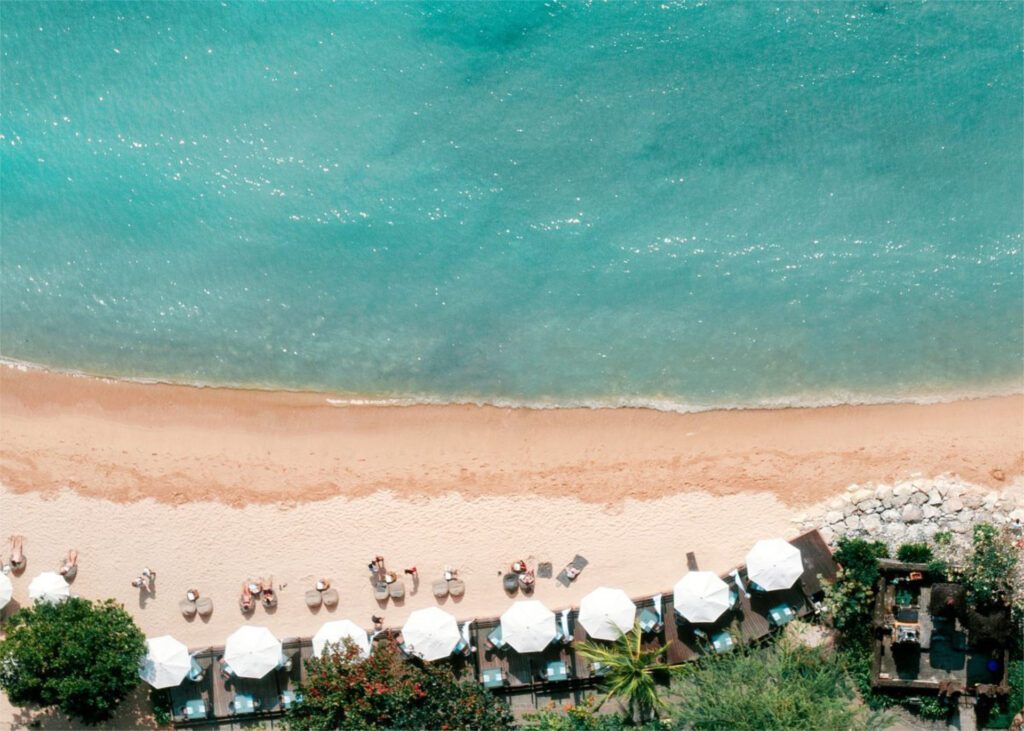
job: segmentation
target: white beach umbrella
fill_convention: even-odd
[[[720,577],[710,571],[691,571],[681,578],[674,587],[674,609],[692,623],[714,623],[732,605],[729,587]]]
[[[776,538],[758,541],[747,555],[746,559],[748,580],[755,582],[765,591],[781,590],[791,588],[804,571],[801,553],[796,547],[784,540]]]
[[[366,631],[348,619],[328,622],[321,627],[313,637],[312,644],[315,657],[323,654],[328,644],[342,646],[344,639],[350,639],[359,649],[362,657],[368,657],[370,653],[370,645]]]
[[[11,600],[13,592],[13,587],[9,578],[6,574],[0,573],[0,609],[4,608]]]
[[[426,661],[438,660],[451,655],[461,638],[458,624],[453,616],[437,607],[430,607],[412,612],[402,628],[403,641],[407,651]]]
[[[636,606],[623,590],[604,587],[599,587],[584,597],[580,604],[578,620],[590,637],[603,640],[614,640],[633,629],[636,615]]]
[[[516,601],[500,618],[503,641],[520,653],[539,652],[544,650],[556,636],[557,630],[554,613],[537,600]]]
[[[191,659],[185,645],[169,635],[166,635],[146,640],[147,653],[140,664],[139,677],[157,689],[179,686],[188,673],[191,667]]]
[[[223,659],[238,677],[261,678],[279,666],[282,654],[282,644],[268,628],[262,626],[244,625],[227,638]]]
[[[67,582],[60,574],[53,572],[43,572],[31,580],[29,587],[29,595],[32,600],[37,602],[56,603],[66,600],[70,595],[70,588]]]

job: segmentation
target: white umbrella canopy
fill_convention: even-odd
[[[179,686],[191,669],[191,659],[185,645],[169,635],[165,635],[147,640],[147,653],[140,664],[139,677],[157,689]]]
[[[318,657],[324,653],[328,645],[343,645],[344,639],[350,639],[359,649],[362,657],[368,657],[370,653],[369,639],[366,631],[348,619],[328,622],[321,626],[312,639],[314,655]]]
[[[674,607],[684,618],[695,623],[713,623],[732,605],[729,587],[720,577],[710,571],[691,571],[679,580],[674,587]]]
[[[66,600],[70,595],[70,588],[66,580],[56,572],[43,572],[31,580],[29,587],[29,595],[32,600],[38,602],[56,603]]]
[[[503,641],[520,653],[539,652],[544,650],[556,636],[557,630],[554,613],[537,600],[523,600],[513,604],[500,618]]]
[[[3,609],[11,600],[13,592],[13,587],[9,578],[6,574],[0,573],[0,609]]]
[[[583,598],[579,609],[578,620],[590,637],[603,640],[614,640],[633,629],[636,615],[636,606],[623,590],[605,587],[599,587]]]
[[[804,571],[801,553],[796,547],[784,540],[776,538],[758,541],[747,555],[746,559],[748,579],[756,583],[765,591],[781,590],[791,588]]]
[[[261,678],[279,666],[282,653],[282,644],[268,628],[262,626],[246,625],[233,632],[227,639],[223,658],[238,677]]]
[[[456,619],[450,614],[436,607],[430,607],[412,612],[402,628],[403,641],[408,651],[426,661],[432,661],[448,657],[459,643],[461,636]]]

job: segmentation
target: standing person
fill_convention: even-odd
[[[154,589],[156,576],[156,572],[145,566],[142,571],[141,576],[145,579],[148,590],[152,593]]]

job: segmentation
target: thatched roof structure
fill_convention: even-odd
[[[947,583],[935,583],[931,589],[931,595],[928,610],[931,615],[950,618],[957,617],[962,619],[965,615],[967,607],[965,588],[959,584]]]

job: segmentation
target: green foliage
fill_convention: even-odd
[[[873,711],[877,711],[898,705],[898,700],[884,693],[875,692],[870,683],[871,655],[871,648],[868,641],[849,644],[837,653],[838,659],[842,664],[865,705]]]
[[[34,704],[44,707],[55,707],[68,716],[88,724],[95,724],[110,718],[123,698],[137,686],[139,662],[145,653],[145,637],[124,608],[112,601],[92,602],[77,597],[55,604],[42,603],[20,609],[6,623],[6,638],[0,641],[0,685],[6,692],[11,702],[17,705]]]
[[[908,707],[914,710],[920,717],[931,720],[945,720],[951,715],[952,709],[951,705],[946,701],[935,696],[920,696],[908,700]]]
[[[170,726],[172,722],[171,697],[166,689],[158,689],[150,687],[150,705],[152,709],[154,721],[158,726],[163,727]]]
[[[535,713],[526,714],[520,727],[534,731],[622,731],[628,727],[622,716],[614,714],[599,714],[590,698],[575,706],[569,705],[559,710],[554,703]],[[653,729],[663,728],[661,724],[656,725],[652,723],[648,728]]]
[[[679,668],[661,663],[660,658],[668,650],[668,643],[655,650],[644,650],[641,645],[642,631],[636,624],[633,629],[612,643],[581,642],[576,649],[580,655],[591,662],[600,662],[607,669],[601,679],[601,686],[606,692],[601,704],[614,697],[625,701],[630,719],[637,719],[642,723],[656,716],[665,705],[659,694],[658,680],[667,680],[670,673]]]
[[[1013,595],[1014,588],[1012,583],[1018,559],[1018,555],[1009,532],[1000,530],[991,524],[981,523],[974,527],[972,547],[963,564],[956,569],[956,575],[966,588],[968,601],[974,606],[984,606],[999,603],[1008,603]]]
[[[1015,714],[1024,707],[1024,661],[1016,660],[1009,663],[1008,672],[1009,694],[1001,699],[992,706],[982,705],[979,698],[979,721],[983,721],[982,728],[1001,729],[1009,727]]]
[[[510,710],[502,701],[474,681],[458,679],[449,668],[442,665],[421,665],[403,660],[394,643],[379,643],[369,658],[362,659],[357,648],[348,641],[333,652],[307,661],[307,681],[298,689],[302,699],[289,709],[286,720],[289,728],[314,731],[369,729],[513,729],[513,718]]]
[[[948,575],[949,571],[949,566],[947,562],[941,559],[936,558],[928,562],[927,571],[930,574],[937,577],[944,577]]]
[[[934,534],[933,539],[936,544],[942,546],[949,546],[952,542],[952,532],[948,531],[939,531]]]
[[[842,566],[848,578],[861,584],[873,587],[879,576],[877,564],[877,558],[885,558],[889,556],[888,550],[884,543],[876,541],[869,541],[859,538],[852,539],[845,537],[839,539],[834,556],[835,561]]]
[[[693,671],[682,675],[675,688],[682,702],[673,709],[673,720],[679,729],[732,729],[737,731],[771,729],[852,729],[864,727],[868,720],[855,703],[855,687],[839,654],[804,647],[783,637],[766,648],[739,647],[731,653],[705,656],[697,662]]]
[[[851,635],[859,635],[869,625],[875,594],[874,585],[862,583],[851,577],[845,568],[839,567],[835,581],[824,585],[825,595],[824,602],[834,627],[844,633],[844,639],[854,639]]]
[[[912,563],[927,563],[931,561],[933,557],[932,549],[926,544],[922,543],[906,543],[899,546],[897,553],[897,558],[901,561]]]

